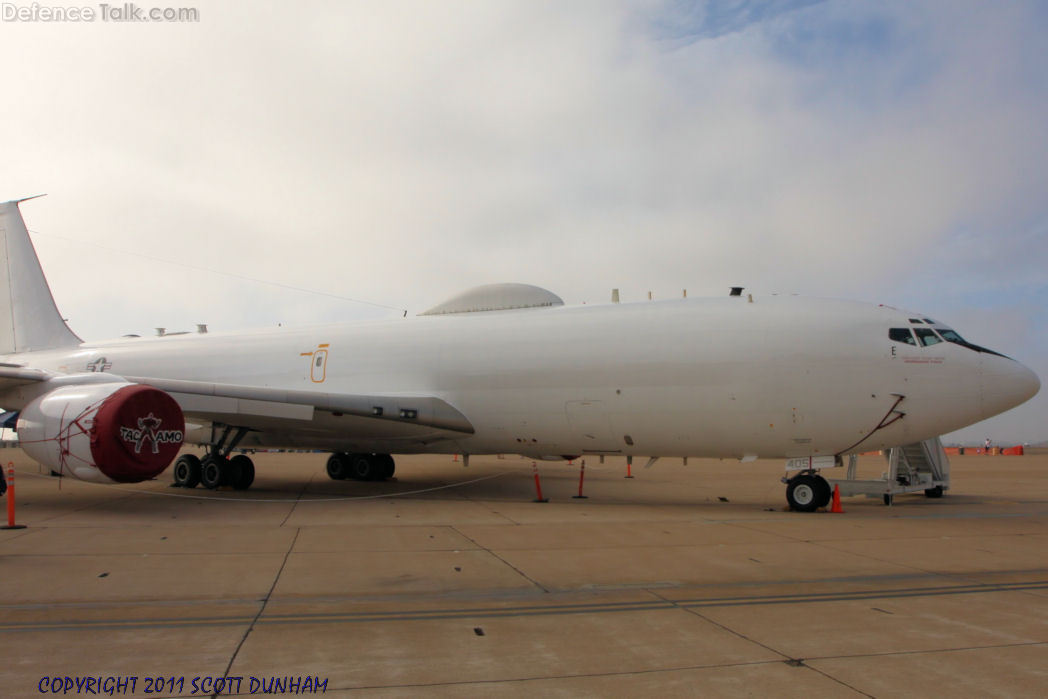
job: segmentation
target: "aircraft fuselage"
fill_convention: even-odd
[[[1036,393],[1040,382],[1027,368],[1009,358],[946,341],[927,346],[891,341],[890,328],[934,327],[917,315],[885,306],[787,296],[756,296],[479,312],[235,334],[195,334],[83,344],[78,348],[14,355],[5,359],[63,373],[97,372],[352,394],[432,395],[441,398],[468,418],[475,431],[470,435],[392,427],[386,432],[360,429],[366,419],[316,410],[294,430],[295,417],[253,418],[266,429],[250,434],[241,445],[323,448],[334,451],[392,453],[519,453],[536,456],[600,453],[654,456],[791,457],[876,449],[920,441],[955,430],[1017,405]],[[10,410],[32,397],[32,386],[11,390],[1,399]]]

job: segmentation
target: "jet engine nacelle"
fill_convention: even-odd
[[[132,483],[154,478],[172,462],[182,445],[185,429],[183,414],[177,402],[167,393],[149,386],[116,382],[59,387],[33,400],[20,413],[17,424],[19,445],[29,456],[56,472],[86,481]]]

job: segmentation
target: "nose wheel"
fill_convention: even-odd
[[[832,494],[829,483],[817,473],[807,472],[798,475],[787,481],[786,498],[791,510],[803,512],[812,512],[829,504]]]

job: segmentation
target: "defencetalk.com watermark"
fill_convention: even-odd
[[[20,5],[0,2],[0,18],[3,22],[48,23],[70,22],[74,23],[107,22],[145,23],[150,22],[180,22],[191,23],[200,21],[200,10],[194,7],[166,8],[153,7],[144,8],[134,3],[122,3],[118,4],[102,3],[92,6],[47,6],[35,2],[30,5]]]

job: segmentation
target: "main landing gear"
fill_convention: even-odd
[[[203,459],[191,454],[183,454],[176,460],[173,471],[174,485],[178,487],[193,488],[200,484],[209,489],[214,489],[227,484],[237,490],[247,490],[252,484],[256,473],[252,460],[244,454],[239,454],[230,458],[229,454],[236,446],[247,432],[247,428],[239,428],[225,427],[216,443],[208,447],[208,452]]]
[[[341,480],[350,479],[364,481],[386,480],[395,474],[395,463],[393,457],[387,454],[359,454],[333,453],[328,459],[326,467],[327,475],[333,480]]]
[[[786,497],[791,510],[806,512],[812,512],[829,504],[832,494],[829,484],[817,471],[803,471],[787,481]]]

